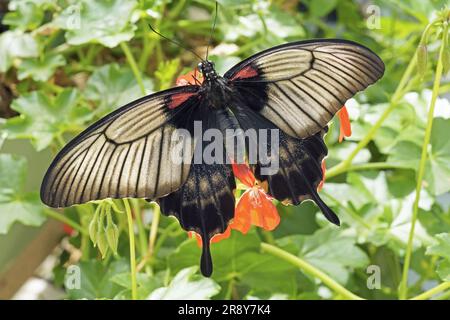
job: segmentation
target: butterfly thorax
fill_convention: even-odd
[[[202,90],[207,97],[204,101],[208,101],[209,107],[216,109],[225,108],[223,107],[227,106],[232,99],[232,91],[231,87],[227,85],[228,81],[224,78],[217,74],[214,67],[214,63],[210,61],[201,61],[198,67],[203,76]]]

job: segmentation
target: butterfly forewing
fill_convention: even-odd
[[[291,43],[272,48],[257,54],[243,61],[226,73],[225,77],[231,80],[231,84],[244,96],[245,102],[249,107],[259,112],[289,135],[300,138],[308,137],[320,131],[331,119],[336,112],[344,105],[346,101],[357,93],[378,80],[384,74],[384,64],[378,56],[368,49],[354,42],[339,40],[311,40]]]
[[[167,90],[135,101],[121,108],[97,122],[69,143],[57,156],[46,173],[41,189],[41,197],[44,203],[53,207],[64,207],[99,199],[132,197],[155,199],[177,190],[188,177],[190,163],[171,161],[171,152],[179,141],[174,136],[178,128],[191,128],[187,115],[198,105],[197,86],[189,86]],[[194,144],[184,147],[193,151]]]

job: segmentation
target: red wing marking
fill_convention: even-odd
[[[174,109],[178,107],[185,102],[192,96],[196,94],[197,93],[180,93],[172,96],[168,104],[168,108],[170,109]]]
[[[258,75],[258,72],[253,66],[249,65],[238,72],[230,79],[232,80],[241,79],[245,79],[254,77]]]

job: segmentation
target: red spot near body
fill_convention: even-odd
[[[241,70],[232,77],[231,80],[240,79],[245,79],[254,77],[258,75],[258,71],[253,67],[250,65]]]
[[[196,94],[197,93],[180,93],[172,96],[170,101],[168,104],[169,109],[174,109],[178,107],[185,102],[192,96]]]

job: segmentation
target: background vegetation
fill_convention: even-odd
[[[342,143],[338,144],[339,124],[334,121],[326,138],[329,149],[327,178],[321,195],[343,220],[340,229],[325,221],[314,204],[308,201],[297,207],[278,206],[282,223],[272,234],[253,229],[246,236],[234,231],[230,239],[212,245],[215,271],[211,279],[200,277],[197,268],[200,252],[194,239],[189,239],[174,219],[161,216],[156,205],[137,200],[91,203],[59,211],[49,209],[40,203],[37,189],[44,172],[34,161],[40,157],[48,165],[52,156],[72,137],[101,116],[140,96],[173,86],[177,76],[196,67],[196,57],[150,32],[148,22],[164,34],[203,54],[210,34],[214,2],[206,0],[103,0],[99,1],[53,0],[13,0],[8,3],[9,12],[3,16],[0,43],[0,147],[4,144],[0,158],[0,233],[7,233],[15,222],[38,227],[47,219],[58,219],[70,226],[70,250],[64,250],[54,271],[54,284],[63,286],[67,266],[77,264],[81,269],[81,289],[66,290],[68,298],[186,298],[242,299],[265,298],[306,299],[381,299],[430,298],[447,299],[450,295],[450,141],[450,105],[446,97],[450,91],[448,29],[449,11],[443,7],[447,1],[376,1],[372,2],[336,0],[283,1],[221,0],[211,55],[221,73],[244,57],[271,46],[289,41],[322,37],[335,37],[353,40],[368,46],[382,57],[386,65],[385,78],[347,103],[354,134]],[[25,139],[35,148],[25,159],[15,139]],[[381,271],[379,288],[372,275]]]

